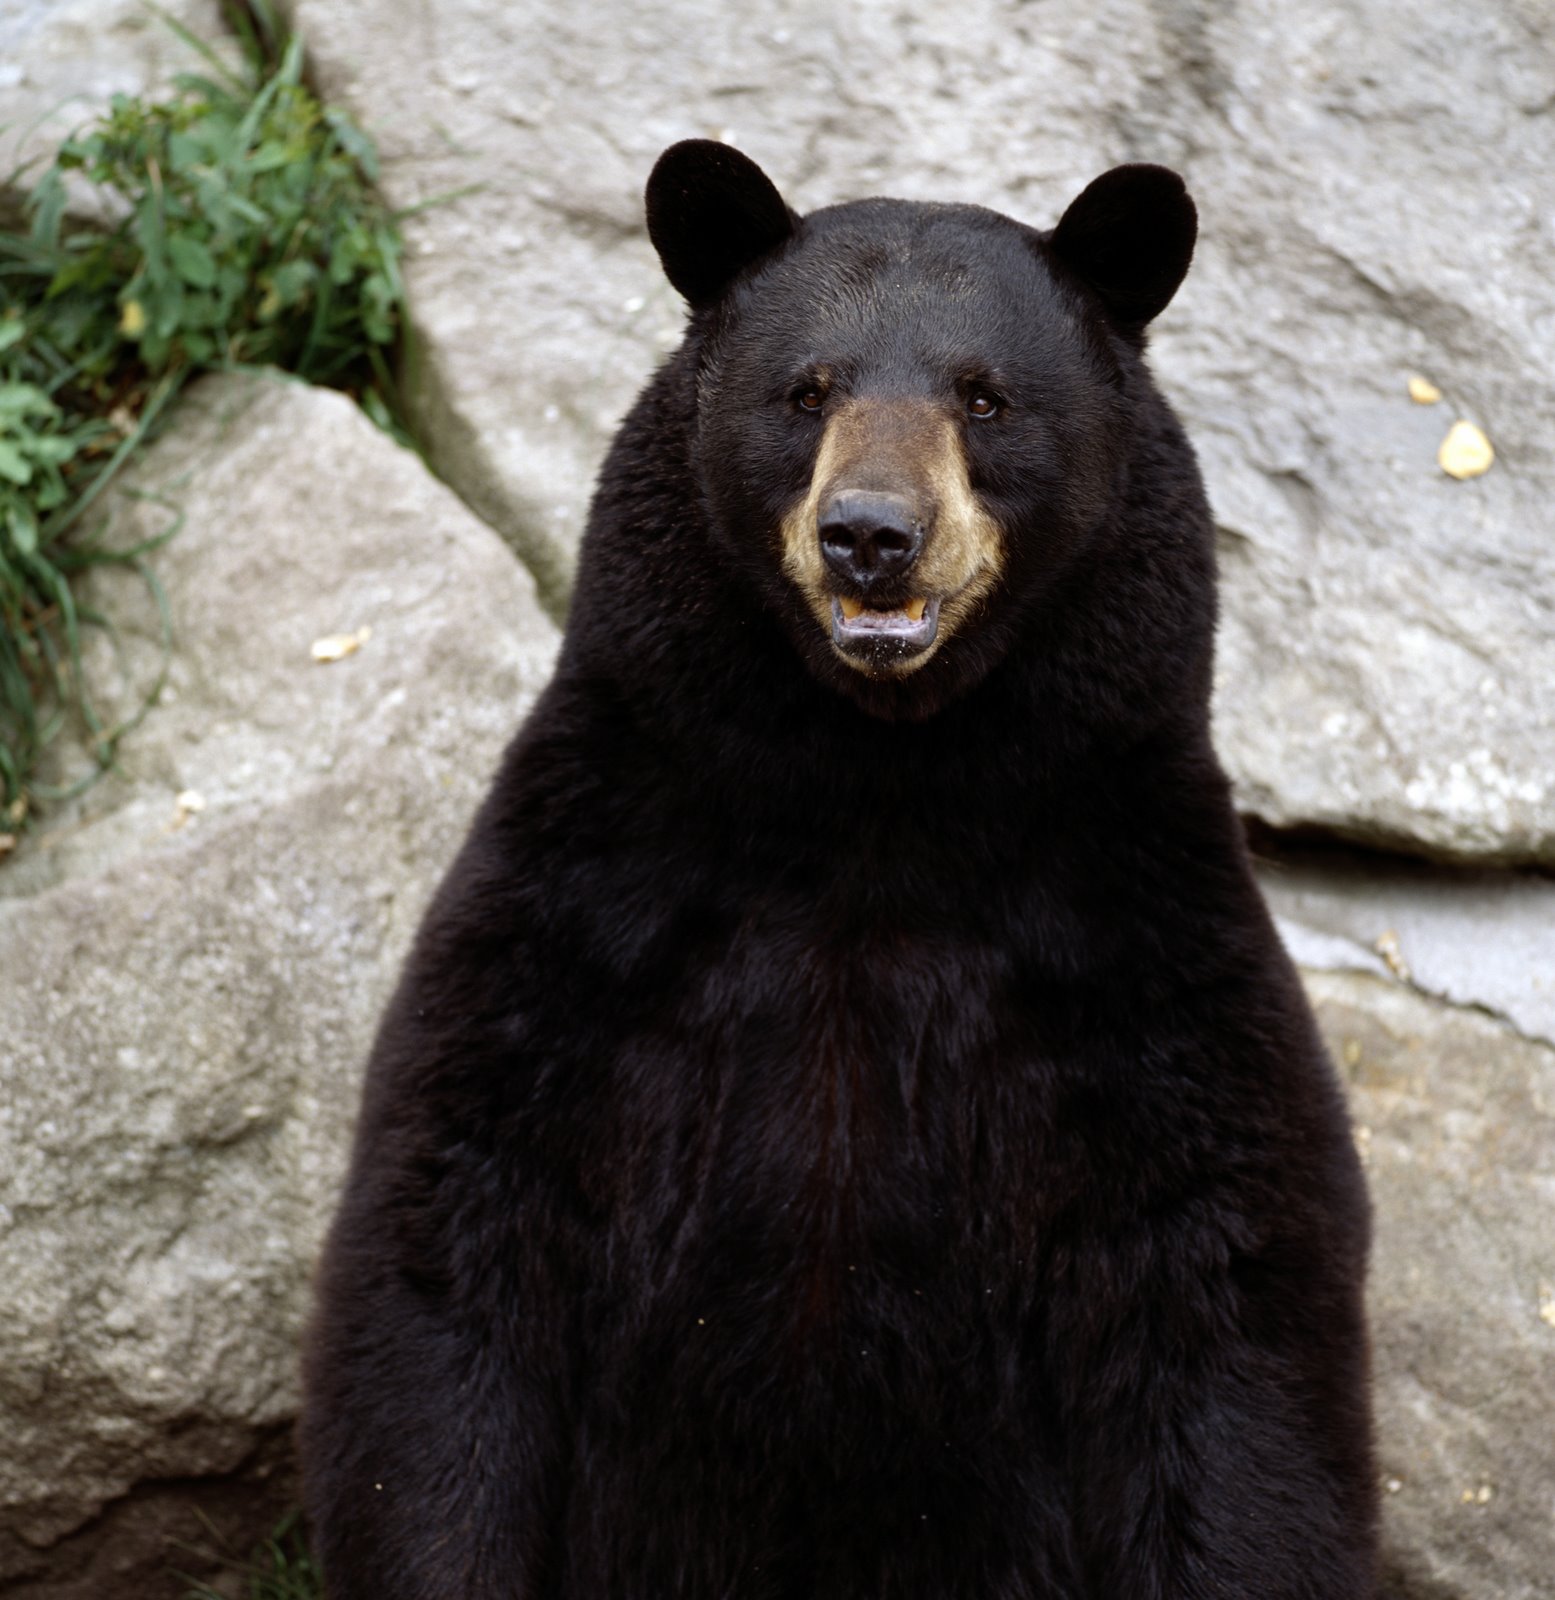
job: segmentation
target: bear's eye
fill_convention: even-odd
[[[968,398],[967,403],[968,413],[975,418],[986,419],[997,415],[1002,408],[1002,403],[998,397],[985,390],[974,390]]]
[[[825,398],[824,393],[820,388],[812,386],[801,390],[795,395],[795,403],[801,410],[811,413],[819,412],[823,407]]]

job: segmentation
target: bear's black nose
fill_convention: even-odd
[[[845,491],[834,495],[819,513],[818,530],[825,563],[835,575],[852,586],[866,587],[904,573],[918,557],[924,542],[924,533],[907,498],[893,493],[873,491]]]

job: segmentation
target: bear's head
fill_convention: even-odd
[[[1197,215],[1180,178],[1160,166],[1119,166],[1091,183],[1047,233],[983,208],[872,199],[796,215],[756,164],[725,144],[696,140],[674,145],[658,160],[647,186],[648,230],[670,281],[690,303],[698,355],[694,464],[722,558],[744,574],[762,603],[780,616],[813,673],[881,716],[924,716],[991,670],[1109,516],[1136,431],[1128,392],[1146,324],[1167,305],[1190,264]]]

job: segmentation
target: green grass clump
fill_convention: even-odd
[[[70,578],[96,562],[144,565],[148,548],[106,548],[91,515],[109,481],[154,432],[181,386],[200,370],[272,365],[354,394],[374,420],[404,440],[390,358],[404,322],[397,223],[371,187],[378,173],[372,143],[344,114],[320,104],[303,82],[301,44],[250,31],[246,70],[233,71],[199,41],[177,28],[210,67],[207,75],[185,75],[165,102],[116,96],[105,118],[67,141],[29,197],[22,230],[0,230],[0,837],[22,822],[33,800],[58,796],[32,783],[38,755],[66,722],[74,719],[99,770],[109,765],[128,724],[106,726],[94,710],[81,671],[81,629],[105,620],[82,610],[72,598]],[[76,173],[101,192],[116,223],[100,231],[66,226],[67,178]]]
[[[299,1517],[294,1513],[283,1520],[272,1536],[246,1561],[228,1561],[228,1569],[245,1577],[244,1600],[323,1600],[324,1593],[321,1573],[306,1545]],[[218,1592],[195,1580],[184,1580],[194,1585],[184,1591],[183,1600],[224,1600]]]

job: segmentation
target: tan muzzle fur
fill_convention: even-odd
[[[823,558],[818,527],[820,512],[839,492],[883,491],[907,497],[925,528],[925,544],[907,579],[912,595],[940,601],[939,627],[931,646],[899,661],[870,664],[833,647],[840,660],[863,672],[902,677],[922,666],[973,613],[998,580],[1004,561],[1003,534],[971,488],[959,426],[943,409],[927,401],[844,400],[827,418],[807,492],[782,521],[783,567],[829,638],[832,631],[832,601],[838,587]]]

